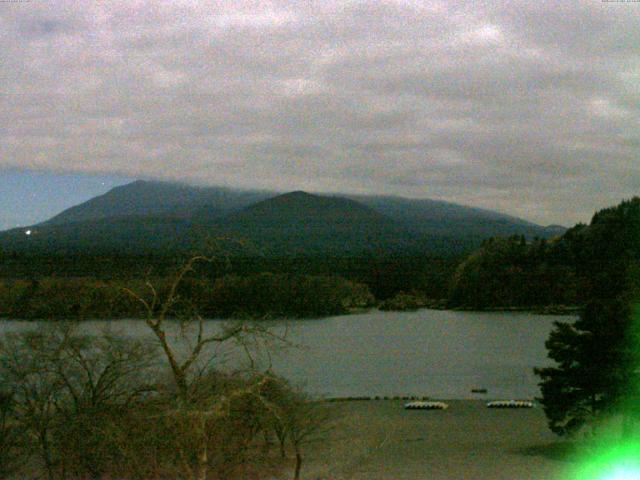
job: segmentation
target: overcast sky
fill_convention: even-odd
[[[27,0],[0,3],[0,169],[98,174],[98,178],[157,178],[209,184],[270,189],[380,193],[440,199],[498,210],[544,224],[588,221],[593,211],[640,193],[640,3],[589,1],[395,1],[349,2],[137,1],[68,1]],[[48,195],[65,195],[63,189]]]

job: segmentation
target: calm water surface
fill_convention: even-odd
[[[538,396],[537,378],[533,374],[532,367],[549,365],[544,344],[555,320],[572,321],[572,317],[543,316],[525,313],[475,312],[461,312],[430,310],[425,309],[414,312],[369,312],[361,314],[308,320],[269,323],[275,331],[287,330],[287,338],[296,348],[276,349],[270,358],[274,371],[301,385],[312,394],[327,396],[365,396],[425,395],[437,398],[528,398]],[[104,328],[137,337],[151,336],[144,322],[137,320],[84,322],[82,328],[89,332],[97,332]],[[40,322],[3,321],[0,325],[0,332],[42,327]],[[480,395],[471,393],[472,388],[487,388],[488,394]],[[207,329],[219,329],[220,321],[207,321]],[[228,351],[219,351],[220,358],[233,358]]]

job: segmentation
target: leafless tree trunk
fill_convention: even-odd
[[[190,346],[187,353],[180,358],[167,337],[166,324],[168,313],[178,300],[177,290],[180,284],[188,273],[192,272],[196,263],[213,261],[205,256],[193,256],[180,268],[170,284],[167,295],[162,299],[151,282],[147,281],[146,284],[151,293],[151,300],[147,301],[143,296],[129,289],[125,289],[126,293],[143,305],[146,314],[145,322],[157,339],[170,369],[176,390],[178,405],[177,415],[189,423],[193,421],[197,422],[196,440],[191,457],[195,459],[195,469],[185,463],[184,468],[186,477],[196,480],[207,480],[211,459],[208,450],[207,422],[224,415],[231,399],[244,395],[255,395],[260,387],[242,389],[218,399],[206,408],[195,404],[191,396],[190,379],[194,373],[194,369],[208,345],[221,344],[233,340],[240,340],[244,337],[266,333],[243,322],[237,322],[214,334],[204,334],[204,319],[198,313],[192,313],[186,322],[191,325],[195,324],[196,330],[194,342]],[[183,452],[183,458],[189,458],[188,452]]]
[[[300,451],[298,447],[296,445],[295,450],[295,465],[294,476],[294,480],[299,480],[302,463],[302,456]]]

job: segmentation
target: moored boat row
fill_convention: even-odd
[[[404,408],[410,410],[443,410],[448,408],[448,404],[443,402],[435,401],[415,401],[404,404]]]
[[[517,400],[501,400],[497,401],[492,401],[487,403],[486,406],[489,408],[533,408],[534,406],[533,402],[529,401]]]
[[[404,408],[408,410],[444,410],[448,408],[448,404],[438,401],[415,401],[404,404]],[[534,408],[534,403],[530,401],[520,400],[499,400],[486,403],[486,408]]]

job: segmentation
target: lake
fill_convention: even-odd
[[[539,395],[538,380],[531,370],[536,366],[550,365],[544,344],[554,321],[573,321],[574,317],[505,312],[462,312],[423,309],[415,312],[388,312],[372,311],[360,314],[283,322],[268,322],[276,332],[287,331],[287,340],[296,346],[275,350],[269,358],[274,371],[301,385],[313,395],[332,397],[355,396],[397,396],[416,395],[437,398],[532,398]],[[87,321],[82,324],[83,330],[93,333],[105,328],[137,337],[151,336],[144,322],[137,320]],[[43,322],[3,321],[0,325],[1,333],[39,327]],[[236,356],[228,350],[219,350],[217,354],[231,364]],[[206,329],[217,329],[220,321],[209,320]],[[488,389],[487,395],[471,393],[476,388]]]

